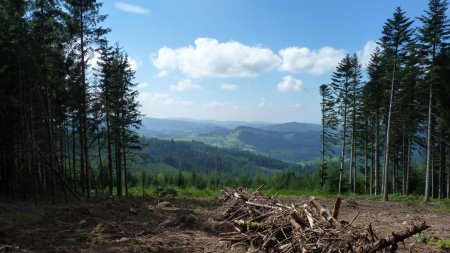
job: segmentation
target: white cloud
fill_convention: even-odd
[[[139,90],[143,89],[148,87],[150,85],[146,82],[141,82],[143,83],[139,83],[136,88]]]
[[[282,64],[277,68],[281,71],[294,72],[304,72],[309,73],[315,75],[321,75],[325,73],[334,69],[342,58],[345,56],[345,51],[341,49],[337,49],[330,47],[324,47],[317,50],[312,50],[308,48],[304,47],[301,48],[297,47],[290,47],[288,48],[282,49],[278,52],[282,58]]]
[[[139,6],[125,3],[121,2],[115,2],[114,6],[118,9],[123,11],[135,14],[144,15],[148,15],[150,12],[150,10]]]
[[[228,91],[231,91],[236,90],[237,86],[238,85],[234,84],[225,83],[221,85],[220,89]]]
[[[361,64],[363,68],[366,68],[370,61],[371,57],[372,54],[377,46],[378,46],[376,42],[374,41],[367,41],[363,49],[357,53],[358,56],[360,60]]]
[[[179,81],[178,82],[178,83],[174,85],[170,85],[170,90],[175,91],[180,91],[197,90],[201,89],[201,86],[198,85],[192,82],[192,81],[188,79],[184,79]]]
[[[174,49],[166,47],[161,48],[153,59],[154,66],[161,71],[173,71],[177,70],[186,75],[193,78],[210,77],[241,77],[254,76],[263,72],[268,72],[278,67],[281,62],[280,57],[273,53],[271,49],[258,46],[248,46],[235,41],[219,42],[215,39],[207,38],[197,38],[194,43],[194,46],[190,46]]]
[[[194,105],[194,103],[189,101],[180,100],[173,97],[167,94],[161,93],[156,93],[140,92],[139,95],[138,100],[142,106],[144,108],[148,106],[156,107],[165,106],[180,105],[189,106]]]
[[[289,75],[284,77],[283,76],[282,82],[278,83],[277,88],[278,91],[281,92],[285,92],[292,91],[299,92],[303,91],[304,87],[302,81],[293,77]]]
[[[260,107],[266,107],[268,104],[266,99],[264,98],[260,98],[260,101],[257,106]]]
[[[213,101],[212,101],[208,103],[203,106],[208,109],[217,110],[229,107],[231,106],[231,104],[227,102]]]
[[[98,63],[100,60],[101,55],[100,54],[98,51],[94,51],[89,57],[88,60],[88,64],[89,64],[91,69],[98,69],[99,67]]]
[[[160,71],[159,73],[155,75],[155,77],[162,78],[168,76],[168,72],[166,71]]]
[[[142,64],[143,63],[139,60],[131,57],[128,57],[128,62],[130,66],[131,70],[136,71]]]

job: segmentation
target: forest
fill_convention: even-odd
[[[36,202],[42,197],[50,197],[52,204],[61,196],[78,199],[83,198],[90,199],[92,190],[99,183],[95,181],[96,174],[102,175],[104,170],[108,177],[109,194],[113,194],[113,185],[117,196],[127,195],[128,154],[138,136],[132,130],[140,125],[139,105],[136,99],[137,93],[133,82],[134,74],[130,67],[126,53],[122,50],[119,44],[112,44],[104,38],[110,29],[100,26],[107,16],[100,14],[101,3],[94,1],[60,1],[44,0],[42,1],[0,1],[0,8],[0,102],[0,146],[0,174],[1,196],[18,199],[32,199]],[[96,64],[91,63],[95,51],[100,56]],[[94,167],[94,159],[99,165]]]
[[[174,142],[143,138],[136,133],[142,118],[134,75],[127,54],[118,43],[108,41],[106,36],[111,30],[101,25],[107,16],[101,13],[102,3],[92,0],[42,0],[22,1],[0,1],[0,194],[2,198],[57,202],[72,199],[90,199],[97,194],[128,196],[130,188],[145,186],[145,175],[156,175],[162,171],[151,171],[150,167],[159,164],[168,169],[165,178],[188,177],[196,170],[203,178],[202,188],[243,184],[254,187],[261,182],[278,189],[316,190],[326,193],[354,193],[381,196],[387,201],[389,194],[423,194],[425,201],[435,198],[449,198],[450,192],[450,46],[450,25],[447,15],[448,1],[432,0],[419,18],[409,17],[399,6],[381,28],[381,36],[367,69],[363,68],[357,54],[348,55],[338,64],[329,83],[320,85],[322,119],[321,144],[321,156],[315,164],[296,164],[277,160],[248,152],[214,147],[195,142]],[[174,180],[161,180],[165,184],[177,186]],[[209,177],[215,177],[215,184],[207,183]],[[243,177],[241,181],[220,179]]]
[[[392,16],[385,22],[376,48],[367,67],[367,72],[363,73],[360,61],[356,54],[346,56],[338,65],[332,75],[331,82],[320,86],[322,118],[320,182],[323,186],[327,178],[328,160],[339,155],[339,176],[337,192],[347,191],[352,192],[362,191],[367,194],[381,194],[384,200],[388,200],[389,193],[411,194],[413,158],[418,157],[420,162],[424,161],[425,166],[418,165],[422,168],[423,194],[425,203],[431,198],[449,198],[450,188],[449,154],[450,150],[450,50],[448,46],[450,35],[450,24],[447,16],[448,2],[434,0],[429,2],[429,8],[417,19],[409,18],[400,7],[396,8]],[[329,150],[336,144],[340,146],[341,154],[334,154]],[[346,180],[342,178],[347,171]],[[359,180],[357,175],[364,175]],[[362,79],[366,73],[367,80]],[[357,184],[362,186],[357,190]]]

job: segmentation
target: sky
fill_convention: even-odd
[[[104,1],[101,13],[109,15],[107,20],[101,25],[112,29],[107,36],[112,44],[116,42],[127,52],[132,67],[136,72],[134,81],[137,85],[142,113],[149,117],[162,118],[187,118],[204,120],[235,121],[257,121],[278,123],[295,121],[309,123],[321,123],[319,85],[330,82],[331,75],[340,60],[347,54],[356,53],[365,67],[380,37],[383,24],[392,16],[396,6],[401,6],[408,16],[418,25],[417,17],[423,14],[429,1],[423,0],[274,0],[117,0]]]

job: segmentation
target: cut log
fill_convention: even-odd
[[[306,204],[303,205],[303,210],[305,213],[307,217],[310,227],[313,228],[314,226],[314,219],[312,215],[307,209],[308,205]]]
[[[338,218],[338,217],[340,206],[342,199],[339,197],[337,197],[334,205],[333,210],[332,216],[336,219]]]
[[[310,197],[309,200],[310,203],[318,210],[322,217],[334,227],[339,226],[339,224],[336,219],[332,216],[330,211],[326,208],[321,205],[318,201],[316,201],[314,197]]]
[[[419,233],[429,228],[430,227],[424,223],[426,222],[424,222],[418,225],[414,224],[403,231],[397,233],[393,232],[391,235],[386,238],[379,239],[379,240],[371,244],[367,244],[356,249],[355,252],[360,253],[373,253],[379,250],[387,248],[387,247],[395,245],[400,242],[410,237],[415,234]]]
[[[293,226],[296,228],[295,229],[307,227],[307,225],[305,221],[304,222],[302,218],[301,218],[297,212],[298,211],[295,211],[291,213],[290,216],[293,221],[295,221],[296,224],[298,224],[298,228],[295,227],[297,226]],[[292,220],[291,223],[292,225]]]

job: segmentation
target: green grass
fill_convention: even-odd
[[[145,196],[157,197],[172,196],[177,196],[200,197],[206,197],[204,198],[216,197],[220,193],[220,189],[212,189],[208,188],[204,189],[200,189],[193,187],[182,188],[170,186],[159,187],[155,187],[145,187],[144,192]],[[133,196],[143,196],[142,187],[134,187],[129,189],[129,194]]]
[[[203,189],[199,189],[194,187],[180,188],[171,186],[157,187],[150,186],[152,187],[146,187],[144,191],[146,196],[156,197],[173,196],[180,196],[204,198],[216,198],[220,192],[220,188],[214,189],[207,188]],[[389,201],[403,203],[408,206],[416,205],[421,206],[429,206],[436,207],[437,210],[443,212],[450,212],[450,200],[431,200],[429,204],[425,204],[423,201],[423,196],[417,195],[413,195],[389,194]],[[305,190],[285,189],[277,190],[272,188],[266,189],[263,188],[261,191],[268,196],[313,196],[327,198],[335,198],[337,194],[332,194],[317,190]],[[342,198],[347,199],[349,198],[359,200],[377,200],[381,201],[383,199],[382,195],[353,194],[345,193],[340,195]],[[129,189],[130,196],[142,196],[142,187],[134,187]],[[249,191],[255,191],[257,188],[250,188]]]
[[[450,200],[448,199],[446,200],[442,200],[438,201],[438,210],[444,212],[449,212],[450,214]]]
[[[442,240],[438,240],[435,244],[438,248],[445,249],[446,249],[450,248],[450,239],[440,239]]]
[[[441,249],[450,249],[450,239],[441,239],[437,237],[433,236],[428,237],[424,236],[426,235],[420,234],[418,238],[416,239],[416,243],[425,243]]]

